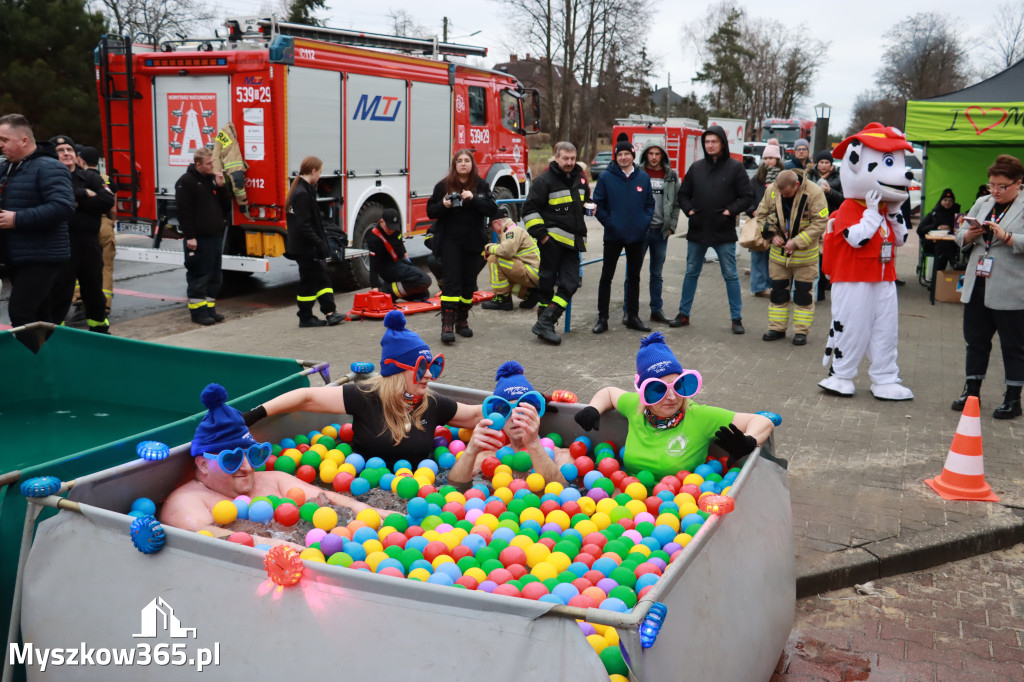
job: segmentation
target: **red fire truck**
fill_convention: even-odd
[[[814,128],[814,122],[809,120],[770,118],[763,120],[761,141],[765,142],[772,138],[777,138],[784,150],[791,150],[797,139],[811,140]]]
[[[340,259],[355,257],[353,270],[360,285],[370,283],[362,239],[386,207],[401,212],[411,255],[426,253],[420,238],[430,225],[425,206],[435,183],[446,175],[455,149],[472,149],[481,173],[499,200],[526,197],[531,179],[525,135],[539,131],[539,96],[508,74],[447,62],[443,55],[487,55],[484,48],[286,23],[250,16],[226,21],[228,37],[198,41],[174,41],[141,50],[126,38],[104,36],[96,52],[96,73],[108,171],[117,196],[118,232],[151,235],[154,247],[175,223],[174,186],[199,146],[213,147],[218,131],[233,121],[246,163],[247,214],[235,204],[225,246],[224,269],[254,272],[269,271],[270,259],[285,252],[286,223],[283,209],[290,182],[304,157],[314,154],[324,161],[319,190],[325,225],[338,236]],[[118,258],[181,263],[181,253],[154,248],[118,249]]]
[[[694,119],[664,119],[647,115],[635,115],[618,119],[612,130],[613,145],[621,133],[625,133],[632,144],[638,161],[640,153],[646,144],[653,143],[658,144],[664,148],[671,164],[681,179],[692,163],[704,156],[701,144],[701,136],[704,131]]]

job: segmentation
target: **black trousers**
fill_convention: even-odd
[[[637,316],[639,307],[639,282],[644,254],[644,240],[628,244],[621,241],[604,241],[602,268],[598,292],[598,311],[599,317],[607,319],[609,315],[610,294],[611,286],[621,251],[625,248],[626,258],[626,298],[625,305],[627,316]]]
[[[430,277],[420,269],[405,261],[397,261],[377,274],[384,282],[387,291],[399,299],[413,300],[421,298],[429,292],[430,282]]]
[[[71,258],[63,267],[54,285],[53,309],[50,317],[58,322],[64,320],[72,303],[76,279],[79,284],[80,296],[82,300],[90,327],[106,324],[106,299],[103,289],[103,261],[102,248],[97,235],[87,236],[73,235],[70,242],[71,250]]]
[[[966,357],[966,379],[983,379],[986,373],[992,348],[992,336],[998,331],[1004,366],[1005,384],[1011,386],[1024,386],[1024,310],[995,310],[984,306],[985,278],[976,278],[970,301],[964,306],[963,333],[967,344]]]
[[[9,270],[11,289],[8,305],[8,311],[12,326],[16,328],[37,321],[45,321],[60,324],[63,319],[55,320],[50,317],[54,308],[53,287],[63,267],[63,263],[12,265]],[[34,332],[19,332],[16,337],[33,352],[37,352],[41,346],[44,336]]]
[[[440,248],[443,273],[442,303],[453,305],[460,303],[471,305],[477,285],[477,276],[486,263],[482,255],[483,246],[475,242],[469,243],[451,238],[443,240]]]
[[[190,305],[204,300],[212,302],[218,295],[223,281],[222,262],[223,236],[197,238],[197,247],[193,252],[184,243],[187,292]]]
[[[561,245],[552,238],[548,238],[546,244],[538,244],[541,258],[537,288],[540,306],[544,306],[553,302],[565,308],[581,283],[580,268],[580,252],[574,248],[569,248]]]
[[[313,309],[315,303],[319,302],[321,312],[326,316],[336,312],[336,304],[334,298],[334,293],[325,262],[310,256],[295,256],[299,272],[299,280],[297,291],[298,318],[303,319],[314,318]]]

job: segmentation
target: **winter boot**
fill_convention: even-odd
[[[969,396],[979,397],[982,380],[978,379],[967,379],[964,386],[962,393],[958,398],[954,400],[951,406],[952,411],[962,412]],[[979,404],[980,406],[980,397]]]
[[[455,331],[461,336],[465,338],[472,338],[473,332],[468,323],[468,316],[473,304],[468,304],[459,302],[456,312]]]
[[[207,308],[209,314],[216,323],[223,322],[225,319],[225,315],[221,314],[216,311],[215,305],[208,305]]]
[[[520,301],[519,306],[520,309],[529,309],[535,307],[539,301],[539,296],[536,288],[531,288],[528,293],[527,296]]]
[[[557,345],[561,343],[561,338],[555,331],[555,325],[560,317],[564,309],[555,303],[552,303],[544,308],[538,320],[531,331],[545,341]]]
[[[191,322],[204,326],[209,326],[215,324],[215,320],[209,314],[207,306],[202,306],[204,307],[190,309]]]
[[[993,413],[994,419],[1011,419],[1022,415],[1021,390],[1022,386],[1007,386],[1004,396],[1003,402]]]
[[[454,305],[447,303],[442,303],[441,313],[442,321],[442,326],[441,341],[445,344],[453,344],[455,341],[454,329],[456,313]]]
[[[513,305],[510,294],[495,294],[492,300],[484,301],[481,305],[481,307],[486,310],[496,310],[509,311],[513,310]]]

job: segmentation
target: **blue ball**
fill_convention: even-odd
[[[476,498],[469,498],[463,506],[466,511],[469,511],[474,509],[478,509],[482,510],[485,509],[487,503],[484,499]]]
[[[131,507],[131,511],[141,511],[145,515],[155,515],[156,511],[156,505],[150,498],[141,497],[134,501]]]
[[[380,572],[384,569],[389,567],[397,569],[405,576],[405,567],[399,560],[388,557],[389,558],[384,559],[378,564],[376,572]]]
[[[654,537],[650,536],[641,539],[641,541],[639,544],[646,546],[652,550],[657,550],[661,549],[664,543],[662,543]]]
[[[446,562],[439,564],[435,570],[435,573],[443,573],[448,575],[453,582],[462,576],[462,570],[458,567],[456,563],[450,562]]]
[[[546,447],[544,447],[545,452],[548,454],[549,458],[553,461],[555,460],[555,452],[552,448]]]
[[[282,449],[288,449],[296,447],[296,441],[292,438],[288,437],[281,440],[280,445]]]
[[[610,597],[602,601],[599,606],[600,609],[610,610],[616,612],[627,613],[631,610],[620,598]]]
[[[677,533],[671,526],[665,525],[656,525],[650,536],[663,546],[668,543],[673,541],[677,534]],[[659,547],[654,549],[661,549]]]
[[[421,552],[426,547],[429,541],[421,536],[415,536],[408,539],[405,545],[406,549],[415,549]]]
[[[454,585],[454,581],[448,574],[438,571],[437,571],[428,578],[426,582],[436,584],[447,586]]]
[[[553,501],[557,503],[561,504],[559,500],[559,496],[553,493],[545,493],[541,498],[541,503],[548,501]]]
[[[551,590],[551,594],[561,600],[561,603],[566,604],[574,597],[580,594],[579,590],[571,583],[560,583]]]
[[[271,503],[264,500],[258,500],[249,506],[249,520],[258,523],[269,523],[273,517],[274,509]]]
[[[405,459],[396,461],[391,471],[397,471],[403,468],[412,470],[411,462]]]
[[[572,463],[561,464],[560,471],[563,477],[569,482],[575,481],[578,476],[578,468]],[[562,491],[569,490],[571,488],[567,488]]]
[[[535,532],[539,535],[541,531],[541,524],[535,520],[531,519],[526,520],[521,522],[520,527],[520,531],[529,529]]]
[[[353,540],[344,543],[343,548],[344,553],[348,554],[355,561],[362,561],[366,559],[367,553],[364,547],[360,543]]]
[[[433,573],[434,571],[432,564],[424,559],[417,559],[410,564],[409,571],[410,573],[417,568],[421,568],[426,570],[430,573]]]
[[[256,549],[264,551],[268,551],[272,548],[271,547],[270,545],[264,544],[260,543],[262,544],[257,544],[253,547]]]
[[[151,516],[151,514],[147,514],[139,510],[129,511],[128,516],[135,518],[143,518],[147,516]]]
[[[678,505],[673,501],[664,501],[659,506],[659,514],[668,513],[678,513],[679,509]]]
[[[705,518],[697,513],[692,513],[686,515],[681,521],[681,528],[684,529],[693,524],[703,525]]]
[[[474,533],[468,535],[462,540],[461,544],[471,550],[474,554],[487,545],[486,539]]]
[[[712,469],[714,473],[721,475],[723,472],[723,467],[721,462],[717,460],[712,460],[706,464]]]
[[[675,496],[671,491],[665,490],[660,491],[656,496],[665,501],[673,501]]]
[[[366,460],[366,468],[373,469],[386,468],[386,464],[382,458],[376,456]]]
[[[648,574],[643,574],[637,578],[635,585],[633,589],[637,592],[641,591],[645,587],[655,584],[660,577],[653,573],[646,573]]]
[[[500,539],[510,543],[516,534],[511,528],[505,527],[499,527],[492,533],[492,539]]]
[[[540,602],[564,605],[567,603],[554,594],[545,594],[540,597],[536,600]]]
[[[350,492],[352,495],[357,497],[365,494],[369,492],[371,488],[370,482],[363,478],[355,478],[350,485]]]
[[[414,518],[421,519],[427,515],[429,507],[429,504],[424,498],[416,497],[409,500],[407,506],[407,513]]]
[[[490,488],[486,484],[482,483],[477,483],[473,485],[473,489],[478,490],[488,496],[490,496]],[[499,497],[494,499],[500,499]],[[486,501],[490,501],[489,499]]]
[[[378,535],[376,531],[372,528],[365,526],[357,529],[353,534],[352,542],[353,541],[361,544],[369,540],[377,539]]]
[[[321,432],[316,430],[312,430],[306,434],[308,440],[309,439],[311,443],[313,439],[313,438],[317,436],[321,435]]]
[[[699,464],[693,471],[693,473],[698,475],[705,479],[711,474],[716,472],[707,464]]]
[[[587,473],[584,477],[583,481],[584,485],[588,490],[593,488],[594,485],[597,480],[605,476],[599,471],[595,469]]]
[[[559,494],[559,499],[561,504],[571,501],[575,501],[581,498],[581,494],[578,489],[571,487],[565,487]],[[567,466],[572,466],[575,473],[575,465],[564,465]],[[567,477],[566,475],[567,480],[574,480]],[[563,475],[565,475],[564,470],[563,471]]]
[[[243,500],[233,500],[234,503],[237,509],[237,519],[247,520],[249,517],[249,504]]]
[[[361,472],[366,467],[366,461],[364,457],[357,453],[352,453],[345,458],[345,463],[351,464],[356,470],[357,474]]]
[[[495,456],[499,459],[507,455],[511,454],[515,454],[515,450],[511,446],[505,445],[500,448],[495,452]]]
[[[438,456],[438,467],[445,469],[449,469],[453,467],[456,462],[456,456],[450,452],[444,452]]]
[[[601,573],[607,577],[612,571],[618,568],[618,564],[611,558],[602,557],[596,560],[592,565],[592,569]]]
[[[513,494],[513,499],[521,499],[526,496],[532,494],[528,488],[521,488]]]
[[[706,481],[699,486],[700,493],[709,492],[715,493],[718,491],[716,489],[718,485],[715,481]]]
[[[585,563],[581,562],[573,562],[568,566],[567,570],[573,573],[578,577],[582,577],[590,569]]]
[[[578,436],[573,442],[583,442],[586,446],[588,454],[592,449],[592,442],[590,438],[586,436]]]
[[[436,463],[431,459],[424,459],[419,462],[417,468],[425,468],[430,469],[435,475],[438,471],[438,467]]]
[[[486,417],[491,423],[490,428],[494,430],[499,431],[503,429],[506,423],[506,418],[502,415],[496,412],[487,415]]]
[[[395,476],[394,474],[389,472],[389,473],[383,475],[380,480],[379,487],[383,490],[391,490],[391,486]]]
[[[432,516],[439,516],[442,511],[442,507],[434,503],[428,503],[428,508],[427,517]]]
[[[563,539],[573,539],[577,540],[582,545],[583,536],[579,531],[574,528],[568,528],[560,534]]]

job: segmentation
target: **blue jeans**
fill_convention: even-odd
[[[750,252],[751,259],[750,288],[751,293],[756,293],[770,289],[769,267],[768,269],[769,255],[769,251],[757,252]]]
[[[667,238],[662,236],[661,226],[654,228],[649,228],[644,242],[642,259],[649,250],[650,254],[649,277],[650,309],[652,313],[661,312],[663,308],[662,292],[663,276],[663,268],[667,251]],[[627,268],[627,283],[624,283],[624,301],[628,300],[627,286],[628,282],[628,266]],[[626,313],[626,306],[624,302],[622,313]]]
[[[687,262],[678,314],[688,317],[696,292],[698,280],[704,264],[704,257],[708,248],[713,249],[718,255],[721,272],[726,284],[730,310],[731,319],[741,318],[742,314],[741,292],[736,263],[736,242],[728,242],[709,245],[688,241]]]

